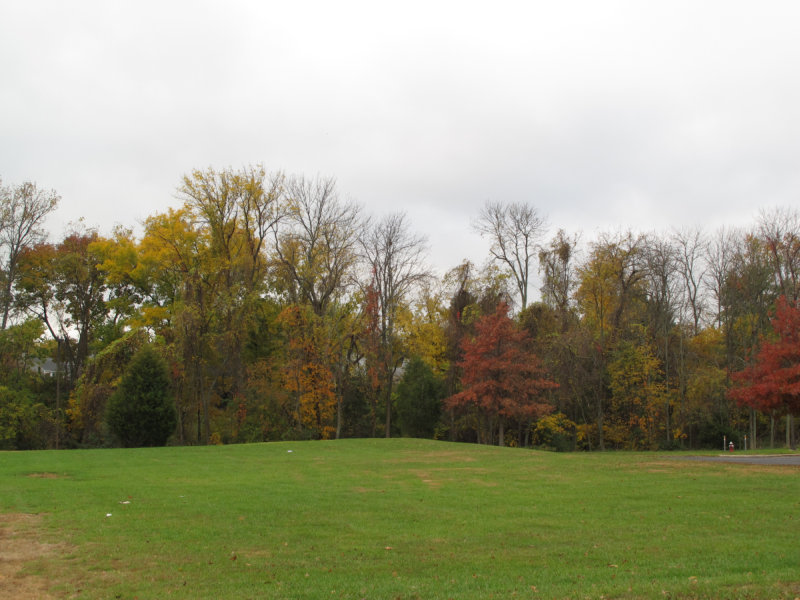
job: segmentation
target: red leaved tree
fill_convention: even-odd
[[[499,303],[495,313],[484,316],[476,324],[476,334],[474,338],[467,338],[462,342],[463,358],[458,364],[462,371],[462,391],[445,400],[448,408],[464,411],[474,409],[490,432],[497,426],[500,446],[504,444],[504,429],[507,421],[512,419],[528,425],[534,419],[551,411],[552,407],[544,402],[543,391],[557,387],[556,383],[546,378],[539,359],[529,350],[528,337],[525,331],[518,329],[508,314],[510,308],[504,303]]]
[[[800,307],[787,301],[782,295],[777,301],[775,314],[771,322],[776,339],[763,341],[752,365],[732,375],[735,386],[729,390],[728,395],[739,403],[763,412],[768,412],[775,409],[784,410],[791,414],[797,414],[800,410]]]

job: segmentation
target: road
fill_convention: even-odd
[[[719,462],[748,464],[765,465],[800,466],[800,454],[776,454],[754,455],[738,454],[734,453],[721,454],[717,456],[698,456],[684,457],[689,460],[710,461]]]

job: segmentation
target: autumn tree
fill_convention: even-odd
[[[595,387],[586,397],[593,398],[598,447],[604,450],[604,419],[606,410],[607,390],[605,383],[605,375],[611,351],[632,325],[641,322],[645,308],[646,287],[645,236],[628,233],[605,236],[592,245],[588,259],[578,268],[578,286],[575,293],[575,297],[582,322],[582,331],[593,338],[595,347],[586,351],[585,355],[592,365],[590,371],[596,374],[589,379]]]
[[[664,373],[652,347],[645,343],[625,340],[616,347],[608,367],[609,385],[611,395],[608,409],[609,421],[606,425],[606,439],[617,447],[635,449],[654,449],[659,446],[660,432],[665,431],[667,440],[671,441],[668,418],[669,406],[669,398],[664,381]]]
[[[560,316],[562,331],[566,331],[569,325],[570,315],[576,283],[576,256],[578,241],[578,235],[570,236],[561,228],[551,241],[539,251],[539,268],[543,278],[543,284],[541,289],[542,301],[557,311]]]
[[[800,413],[800,309],[796,302],[789,301],[785,296],[781,296],[777,302],[774,316],[771,321],[772,331],[774,339],[764,339],[752,364],[732,375],[735,385],[729,392],[730,397],[740,403],[765,413],[775,409],[794,414]]]
[[[101,259],[94,245],[100,238],[96,230],[76,228],[57,244],[39,244],[25,252],[21,257],[18,302],[24,310],[42,321],[53,339],[57,340],[63,351],[70,383],[74,383],[78,378],[89,355],[99,327],[104,323],[107,313],[105,298],[105,280],[100,268]]]
[[[730,434],[730,409],[727,391],[729,384],[724,333],[720,328],[708,327],[686,340],[683,404],[681,408],[681,434],[691,447],[704,446],[715,447],[722,436]]]
[[[12,187],[5,187],[0,179],[0,282],[2,286],[0,290],[0,329],[6,328],[14,306],[14,289],[19,277],[19,261],[25,251],[44,241],[46,236],[43,226],[45,218],[57,207],[60,197],[54,190],[39,189],[35,183],[28,182]]]
[[[285,303],[304,314],[310,310],[313,316],[316,343],[325,348],[325,352],[315,354],[315,359],[329,361],[315,367],[329,372],[333,378],[333,392],[336,403],[336,438],[341,434],[342,403],[349,370],[353,365],[350,360],[352,341],[357,328],[353,307],[349,295],[356,281],[356,267],[359,259],[358,242],[363,226],[360,206],[340,199],[333,178],[314,178],[294,177],[287,181],[286,192],[289,208],[287,216],[281,227],[274,230],[274,258],[271,264],[272,280]],[[290,345],[306,345],[302,338],[308,335],[297,330],[298,340],[291,340],[296,331],[289,329]],[[317,391],[324,396],[328,394],[328,384],[326,379],[322,389]],[[323,381],[314,377],[310,381]]]
[[[762,211],[759,216],[758,235],[764,244],[769,263],[773,271],[775,284],[779,293],[783,295],[791,302],[796,302],[800,297],[800,212],[795,209],[778,208],[771,211]]]
[[[723,328],[725,334],[728,366],[732,370],[738,370],[745,366],[750,356],[757,350],[761,336],[769,329],[769,311],[778,294],[774,284],[773,274],[763,240],[752,234],[747,234],[739,240],[734,253],[722,288]]]
[[[520,295],[521,305],[523,309],[527,306],[530,274],[539,249],[538,242],[545,230],[545,220],[532,205],[520,203],[503,203],[487,201],[473,226],[475,230],[491,242],[490,251],[492,258],[503,266],[512,275]]]
[[[217,410],[225,412],[243,392],[248,371],[242,360],[242,349],[254,324],[254,317],[266,291],[268,241],[285,212],[282,173],[269,174],[260,166],[237,170],[195,170],[184,177],[177,194],[185,203],[181,209],[152,217],[147,221],[140,265],[153,276],[149,283],[148,300],[151,322],[168,327],[168,351],[179,386],[179,434],[182,441],[188,433],[185,419],[195,418],[197,440],[208,444],[212,433],[212,418]],[[191,416],[189,405],[196,407]]]
[[[424,239],[410,232],[404,213],[397,213],[388,216],[370,226],[361,243],[363,260],[368,271],[365,288],[373,288],[375,296],[376,326],[379,346],[376,359],[381,392],[385,406],[385,436],[391,437],[392,395],[395,373],[406,357],[406,353],[401,347],[401,339],[398,333],[398,318],[402,309],[410,299],[411,295],[429,276],[423,261],[426,248]]]
[[[511,420],[521,420],[529,422],[550,411],[552,407],[546,401],[545,392],[557,385],[545,376],[539,360],[528,348],[526,334],[517,328],[509,315],[508,305],[502,302],[493,314],[482,317],[476,324],[474,337],[466,339],[463,344],[464,356],[460,364],[463,374],[461,384],[463,389],[446,400],[447,406],[460,411],[475,411],[481,421],[484,439],[488,441],[493,438],[493,432],[497,431],[498,444],[503,445],[505,440],[505,426]]]
[[[143,271],[145,295],[141,316],[142,324],[152,329],[165,340],[165,354],[176,391],[179,443],[208,442],[211,434],[211,398],[215,380],[207,376],[206,364],[214,360],[211,338],[213,334],[211,315],[214,303],[215,276],[205,279],[211,261],[208,235],[186,207],[151,216],[144,222],[145,231],[139,246],[139,266]]]

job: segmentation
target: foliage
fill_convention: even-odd
[[[446,402],[450,408],[460,410],[475,409],[490,430],[493,423],[496,419],[499,427],[499,440],[502,446],[506,419],[531,420],[553,410],[545,401],[544,392],[557,386],[546,377],[538,359],[527,347],[527,336],[524,331],[519,330],[508,315],[508,306],[501,302],[494,314],[486,315],[477,322],[475,337],[463,340],[464,357],[460,364],[463,373],[462,380],[463,390],[449,397]]]
[[[763,341],[752,365],[732,375],[737,385],[729,391],[730,397],[740,403],[765,412],[774,410],[785,411],[792,415],[800,412],[800,307],[795,303],[791,303],[782,295],[777,302],[775,314],[771,322],[775,339]]]
[[[122,378],[119,386],[109,400],[107,410],[107,419],[110,430],[125,447],[154,446],[163,446],[174,431],[177,423],[174,404],[165,363],[150,345],[141,348],[132,359]]]
[[[46,239],[46,232],[43,227],[44,220],[57,206],[60,198],[54,190],[47,191],[39,188],[32,182],[26,182],[20,185],[7,187],[0,182],[0,331],[9,325],[9,319],[19,307],[15,301],[20,274],[20,260],[24,253]]]
[[[288,351],[287,361],[283,369],[283,387],[291,400],[290,412],[293,416],[295,427],[301,438],[310,439],[329,439],[334,437],[336,400],[334,375],[330,367],[329,355],[330,345],[326,343],[324,323],[313,311],[297,306],[288,306],[281,314],[279,318],[285,330],[289,332]]]
[[[609,409],[611,414],[608,425],[608,439],[618,447],[634,449],[655,449],[658,445],[658,425],[665,422],[661,415],[668,409],[669,399],[663,381],[663,375],[659,362],[650,347],[626,341],[617,346],[608,369],[611,395]]]
[[[402,435],[411,437],[432,438],[441,413],[443,399],[445,394],[443,381],[436,376],[430,366],[424,362],[421,357],[415,356],[410,359],[405,367],[403,376],[398,385],[396,391],[395,405],[398,425]]]
[[[561,452],[575,450],[578,434],[577,425],[562,413],[552,413],[552,414],[544,416],[537,421],[533,429],[533,445],[555,450]]]
[[[430,277],[423,261],[426,241],[412,232],[405,215],[400,212],[385,217],[368,228],[361,240],[362,256],[369,271],[369,279],[365,288],[371,288],[372,314],[369,318],[373,321],[373,343],[377,343],[374,366],[378,384],[375,389],[385,407],[385,436],[390,438],[392,430],[392,395],[396,372],[407,354],[400,327],[401,315],[410,303],[412,293]]]
[[[24,389],[15,389],[0,385],[0,449],[9,450],[23,450],[40,448],[45,445],[42,435],[41,429],[53,416],[42,403],[36,401],[31,391]]]
[[[533,205],[489,201],[479,215],[474,228],[491,242],[486,267],[464,262],[436,280],[425,266],[426,241],[414,233],[403,213],[370,220],[356,203],[343,200],[334,178],[270,173],[259,165],[235,169],[194,169],[181,178],[177,193],[182,205],[147,217],[141,237],[119,225],[106,237],[79,222],[49,243],[42,219],[57,206],[58,196],[29,184],[0,187],[0,383],[7,391],[7,422],[25,435],[6,444],[45,447],[106,445],[103,414],[128,361],[140,344],[156,340],[165,359],[177,409],[177,444],[390,435],[417,429],[407,421],[420,404],[405,405],[396,388],[412,356],[419,357],[443,383],[448,398],[435,433],[453,440],[529,445],[533,419],[550,406],[577,425],[584,448],[717,447],[720,435],[793,443],[798,428],[790,413],[798,408],[788,363],[796,359],[789,349],[777,350],[782,334],[771,327],[769,317],[781,293],[793,304],[800,295],[800,210],[762,211],[754,228],[706,233],[699,229],[668,233],[604,232],[582,247],[581,234],[559,230],[543,244],[544,224]],[[518,363],[534,365],[533,381],[550,382],[534,393],[477,390],[465,348],[481,344],[479,330],[504,302],[511,334],[526,337],[504,345],[523,348]],[[530,271],[538,257],[542,300],[528,298]],[[506,387],[516,378],[504,369],[481,375]],[[43,376],[36,370],[47,359],[64,366],[56,377]],[[735,391],[727,393],[734,372]]]
[[[105,427],[107,402],[119,384],[121,378],[139,349],[148,343],[148,336],[144,330],[136,329],[127,333],[90,358],[84,370],[70,394],[66,414],[71,432],[75,443],[81,446],[102,445],[106,442]]]

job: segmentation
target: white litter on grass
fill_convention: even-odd
[[[292,450],[287,450],[288,453],[292,453],[294,451]]]
[[[112,513],[107,513],[106,516],[107,518],[112,516]]]
[[[126,501],[120,501],[119,504],[127,505],[131,503],[129,500],[124,500]]]

